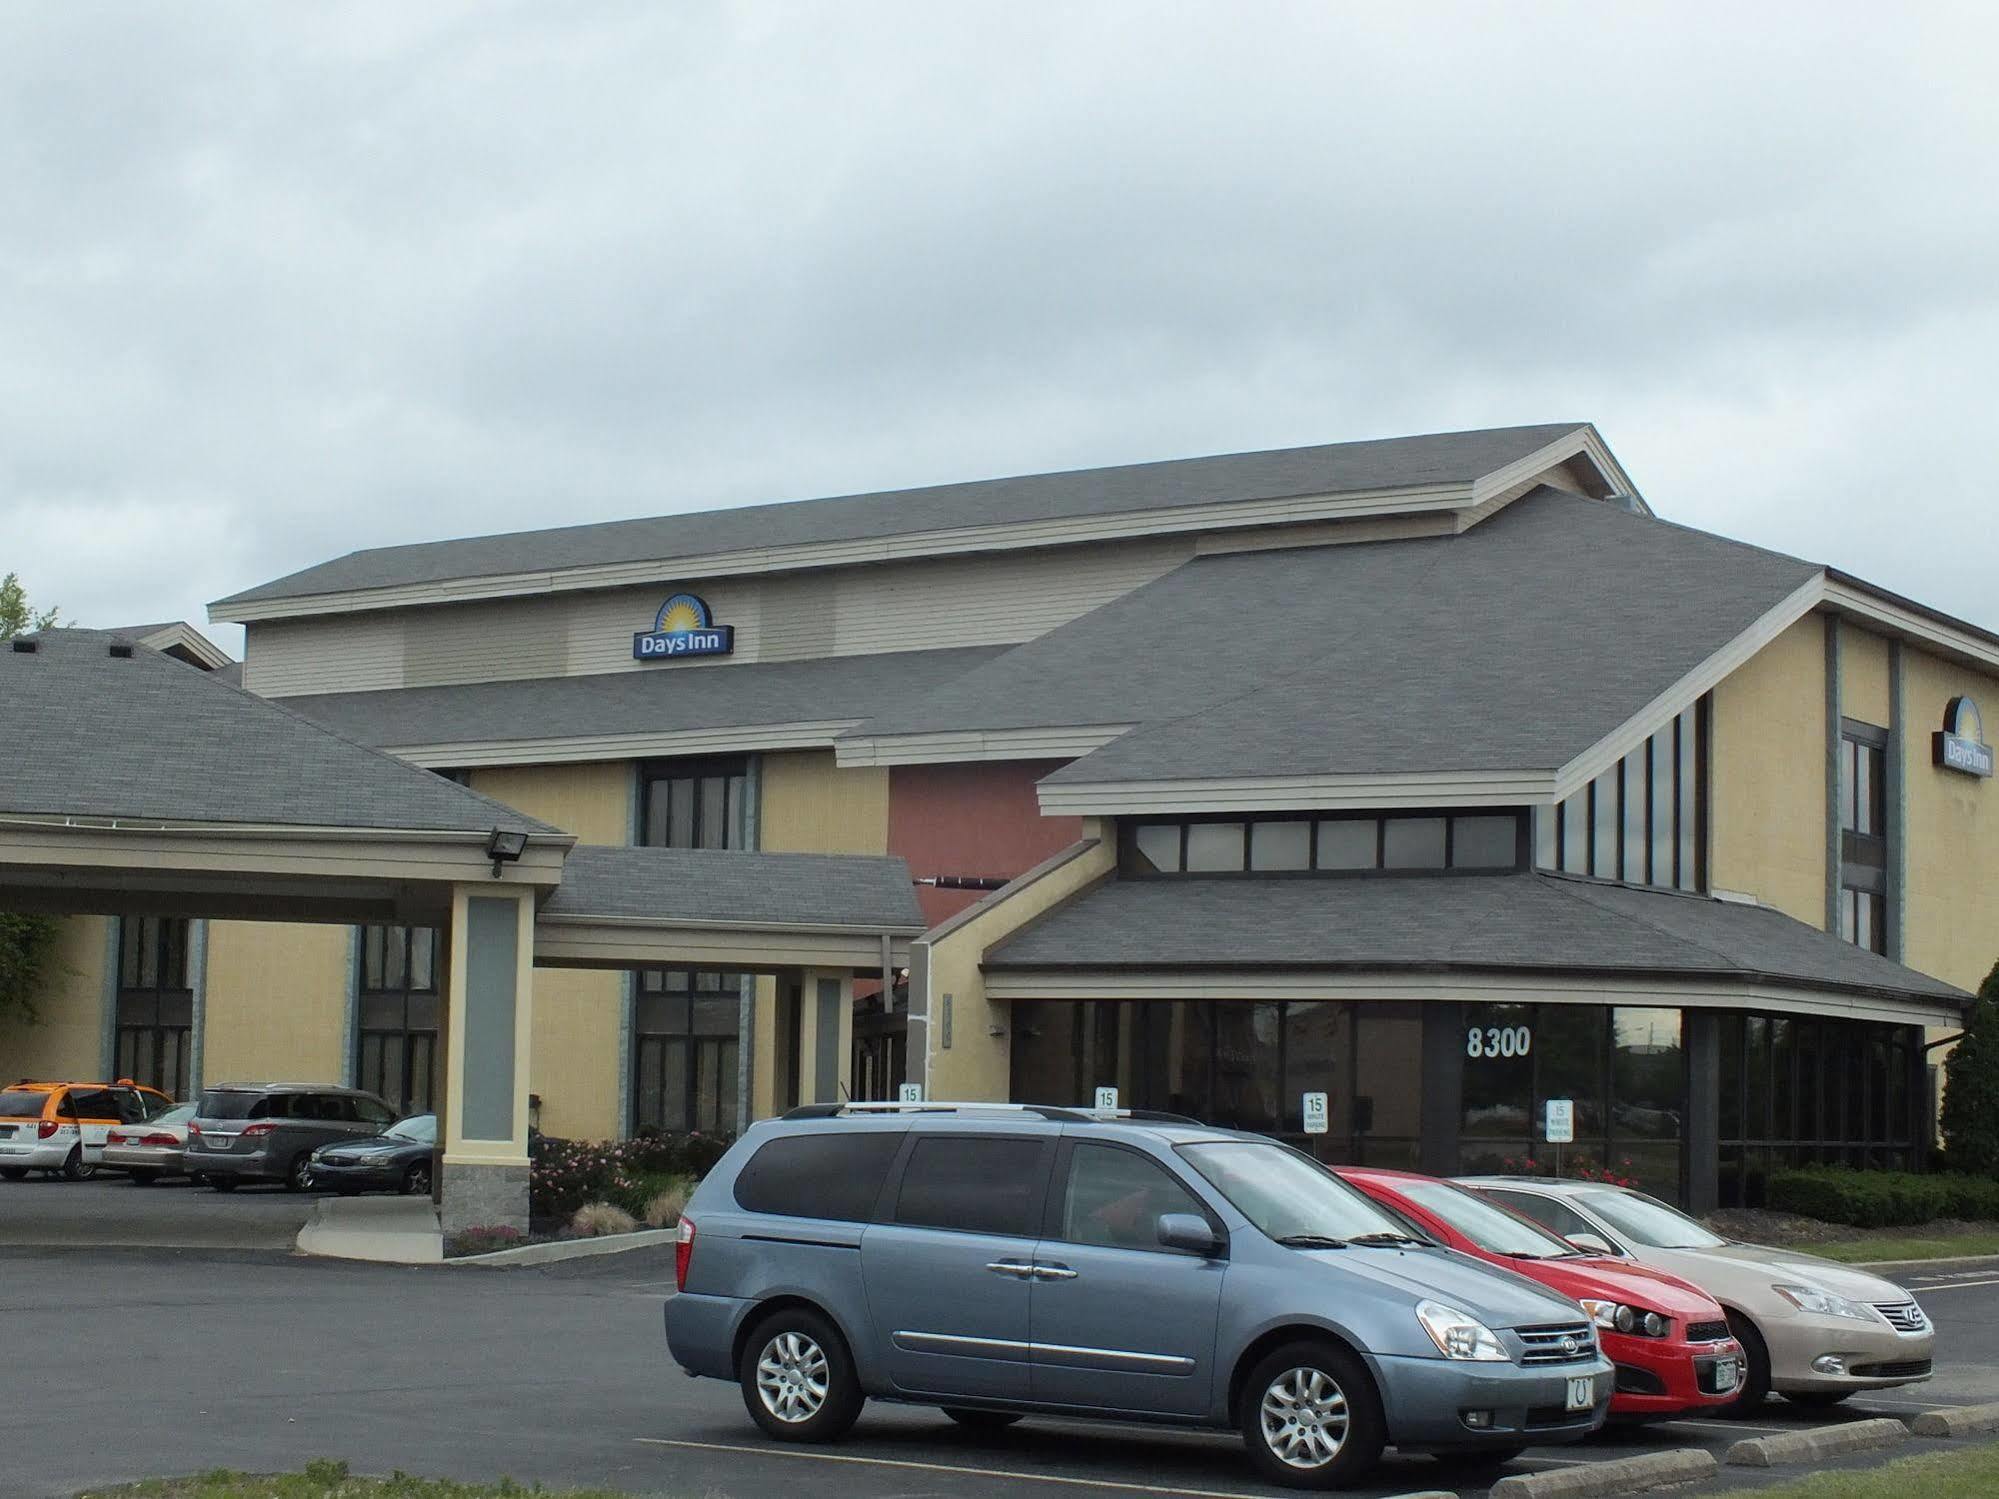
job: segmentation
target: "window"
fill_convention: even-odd
[[[732,1132],[737,1128],[742,985],[739,974],[721,972],[648,971],[641,974],[634,1016],[634,1127],[678,1131]]]
[[[437,932],[430,928],[371,926],[362,928],[356,1086],[379,1096],[402,1115],[430,1112],[435,1095],[440,1006],[436,962]]]
[[[1484,1195],[1536,1222],[1563,1239],[1570,1239],[1579,1234],[1587,1234],[1601,1239],[1603,1235],[1591,1222],[1558,1200],[1540,1195],[1490,1187],[1481,1189]]]
[[[190,923],[184,919],[145,917],[119,920],[120,959],[116,1003],[116,1074],[177,1097],[189,1092],[192,1048],[193,996],[188,977]]]
[[[386,1126],[394,1123],[397,1117],[394,1112],[372,1098],[356,1096],[347,1100],[356,1120],[364,1124]],[[433,1122],[430,1132],[434,1135],[435,1127]],[[419,1136],[412,1134],[404,1137],[415,1138]]]
[[[642,768],[642,844],[655,847],[723,849],[745,846],[745,797],[747,762],[739,758],[715,760],[676,760],[651,763]]]
[[[1705,698],[1558,807],[1536,857],[1541,867],[1669,888],[1702,889],[1699,832],[1708,704]]]
[[[1165,1252],[1157,1237],[1157,1220],[1164,1214],[1189,1214],[1207,1219],[1203,1206],[1161,1166],[1136,1152],[1107,1145],[1079,1144],[1073,1149],[1063,1201],[1061,1236],[1066,1242],[1106,1247]]]
[[[1889,917],[1886,876],[1888,861],[1888,814],[1886,760],[1887,733],[1881,728],[1843,719],[1840,752],[1840,885],[1838,911],[1840,935],[1849,942],[1882,955],[1889,952]]]
[[[61,1112],[65,1115],[81,1120],[108,1120],[116,1122],[122,1119],[116,1094],[109,1089],[71,1089]]]
[[[896,1223],[982,1234],[1036,1237],[1045,1185],[1047,1148],[1043,1140],[1000,1136],[925,1136],[916,1140],[905,1167],[897,1199]]]
[[[1518,867],[1521,815],[1509,811],[1457,815],[1339,816],[1312,820],[1285,814],[1242,820],[1181,820],[1127,824],[1123,833],[1122,868],[1129,875],[1195,874],[1210,875],[1322,872],[1481,870]]]
[[[733,1191],[739,1205],[749,1212],[863,1223],[871,1218],[884,1180],[905,1135],[899,1131],[858,1131],[844,1128],[838,1132],[792,1136],[771,1141],[759,1149],[739,1174]]]

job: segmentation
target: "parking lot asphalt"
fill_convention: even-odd
[[[0,1247],[0,1322],[11,1370],[0,1408],[0,1497],[54,1499],[93,1485],[225,1466],[256,1471],[292,1469],[315,1457],[345,1458],[355,1471],[599,1485],[635,1493],[758,1499],[786,1485],[841,1485],[888,1498],[946,1493],[1025,1499],[1062,1495],[1258,1496],[1279,1493],[1255,1481],[1233,1436],[1032,1420],[997,1438],[964,1434],[934,1412],[871,1404],[851,1438],[829,1450],[767,1445],[748,1422],[734,1386],[686,1379],[666,1359],[660,1309],[671,1288],[671,1251],[649,1250],[528,1270],[357,1265],[236,1248]],[[1692,1444],[1719,1452],[1740,1436],[1999,1398],[1999,1270],[1906,1275],[1941,1325],[1937,1379],[1820,1414],[1773,1402],[1751,1422],[1678,1422],[1608,1432],[1583,1445],[1534,1450],[1507,1471],[1522,1472]],[[1364,1496],[1444,1487],[1479,1496],[1493,1476],[1392,1453]],[[170,1220],[274,1212],[253,1196],[163,1192],[147,1209]],[[0,1224],[36,1194],[10,1183],[0,1194]],[[1771,1481],[1785,1473],[1726,1472],[1718,1489]],[[159,1191],[104,1184],[66,1190],[97,1197]],[[298,1213],[310,1200],[271,1198]]]
[[[0,1181],[0,1247],[100,1245],[202,1249],[291,1250],[316,1201],[311,1194],[293,1194],[281,1186],[245,1185],[226,1195],[176,1179],[138,1187],[122,1174],[103,1172],[84,1182],[72,1183],[32,1176],[20,1182]]]

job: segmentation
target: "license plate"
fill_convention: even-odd
[[[205,1147],[210,1150],[221,1151],[229,1149],[233,1142],[230,1138],[208,1136],[205,1140]]]
[[[1739,1367],[1733,1359],[1717,1363],[1715,1371],[1715,1388],[1718,1393],[1733,1390],[1738,1383]]]
[[[1567,1383],[1567,1394],[1566,1409],[1571,1412],[1585,1411],[1593,1408],[1595,1401],[1595,1382],[1593,1377],[1571,1377]]]

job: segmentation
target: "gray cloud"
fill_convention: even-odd
[[[1991,626],[1986,409],[1999,382],[1998,202],[1990,191],[1999,109],[1983,75],[1999,24],[1975,7],[1217,4],[388,5],[16,8],[0,15],[0,564],[87,622],[201,615],[206,600],[359,546],[1003,473],[1513,421],[1595,419],[1664,515],[1842,566]]]

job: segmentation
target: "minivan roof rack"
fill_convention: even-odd
[[[792,1121],[839,1117],[845,1115],[863,1115],[974,1112],[1030,1114],[1050,1121],[1069,1123],[1121,1122],[1168,1123],[1199,1127],[1201,1122],[1181,1115],[1151,1110],[1098,1110],[1054,1105],[980,1101],[924,1101],[916,1102],[881,1101],[812,1103],[795,1107],[780,1117]]]

